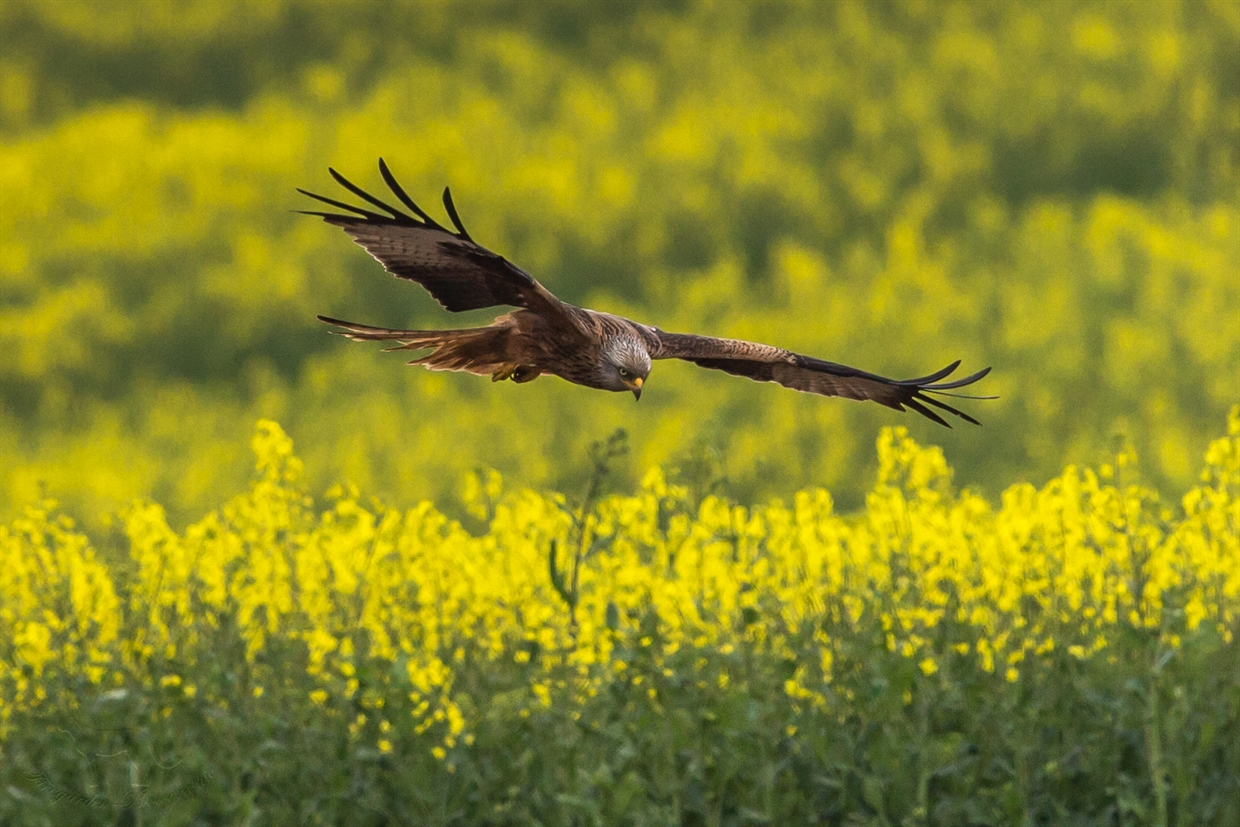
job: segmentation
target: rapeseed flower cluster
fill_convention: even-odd
[[[489,519],[489,531],[475,536],[427,502],[405,511],[362,503],[358,491],[338,485],[321,512],[298,486],[301,465],[279,425],[261,421],[254,442],[258,470],[251,489],[178,534],[155,503],[135,503],[119,522],[127,553],[106,557],[48,502],[0,531],[0,738],[14,737],[13,722],[76,708],[115,687],[160,698],[160,715],[188,702],[222,710],[293,703],[343,721],[350,742],[380,755],[420,752],[454,772],[462,754],[495,716],[527,721],[554,714],[601,733],[599,713],[622,686],[626,710],[636,704],[656,718],[709,698],[702,715],[723,715],[718,700],[768,687],[782,697],[778,731],[795,743],[856,716],[865,701],[859,675],[873,661],[899,690],[897,706],[918,709],[927,690],[970,680],[1034,685],[1066,664],[1139,658],[1164,665],[1189,638],[1233,652],[1240,611],[1240,411],[1231,413],[1227,435],[1210,446],[1201,480],[1174,509],[1136,482],[1130,454],[1099,471],[1071,467],[1042,487],[1015,484],[995,508],[978,494],[955,491],[942,451],[917,445],[902,428],[884,429],[878,441],[879,476],[862,513],[841,516],[824,489],[799,491],[790,501],[746,508],[714,495],[695,504],[657,468],[648,472],[636,494],[610,496],[575,511],[563,495],[504,491],[497,475],[469,486],[470,508]],[[576,559],[571,595],[562,574],[569,557]]]

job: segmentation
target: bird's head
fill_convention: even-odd
[[[643,342],[635,336],[619,336],[609,341],[602,351],[602,383],[604,388],[614,391],[631,391],[640,400],[642,389],[651,369],[651,359]]]

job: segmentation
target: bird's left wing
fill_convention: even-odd
[[[757,381],[773,382],[803,392],[861,400],[870,400],[900,411],[908,408],[942,425],[951,426],[928,405],[975,424],[980,424],[976,419],[932,395],[979,399],[992,399],[953,393],[957,389],[973,384],[989,373],[990,367],[951,382],[942,381],[960,365],[957,361],[930,375],[908,380],[896,380],[767,345],[739,340],[653,331],[657,342],[650,355],[655,359],[675,358]]]
[[[455,230],[444,227],[415,204],[396,180],[382,158],[378,167],[387,186],[409,212],[396,208],[353,184],[333,169],[328,170],[337,183],[384,214],[299,189],[301,193],[344,212],[300,211],[342,228],[393,275],[422,284],[445,309],[455,312],[504,305],[526,308],[547,318],[550,323],[579,327],[572,313],[549,291],[525,271],[474,241],[464,227],[447,188],[443,191],[443,203]]]

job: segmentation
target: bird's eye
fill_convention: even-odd
[[[628,375],[628,371],[624,368],[620,367],[622,368],[619,368],[619,375],[622,377],[627,377]]]

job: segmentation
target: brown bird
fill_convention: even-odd
[[[358,324],[318,315],[350,339],[396,342],[389,350],[431,350],[429,354],[409,362],[435,370],[462,371],[525,383],[547,373],[590,388],[630,392],[639,399],[654,360],[674,358],[755,380],[774,382],[799,391],[876,402],[899,411],[909,408],[944,426],[951,426],[928,405],[977,425],[976,419],[931,395],[991,400],[952,392],[984,378],[990,367],[951,382],[942,381],[960,365],[959,360],[930,375],[908,380],[896,380],[763,344],[739,340],[667,332],[611,314],[580,308],[561,301],[525,271],[475,242],[464,227],[447,188],[442,200],[455,230],[440,225],[409,197],[380,158],[379,170],[388,187],[409,212],[397,209],[356,186],[333,169],[328,171],[339,184],[386,215],[299,189],[301,193],[346,213],[303,211],[342,228],[393,275],[422,284],[446,310],[456,312],[503,305],[516,307],[486,327],[450,330],[399,330]]]

